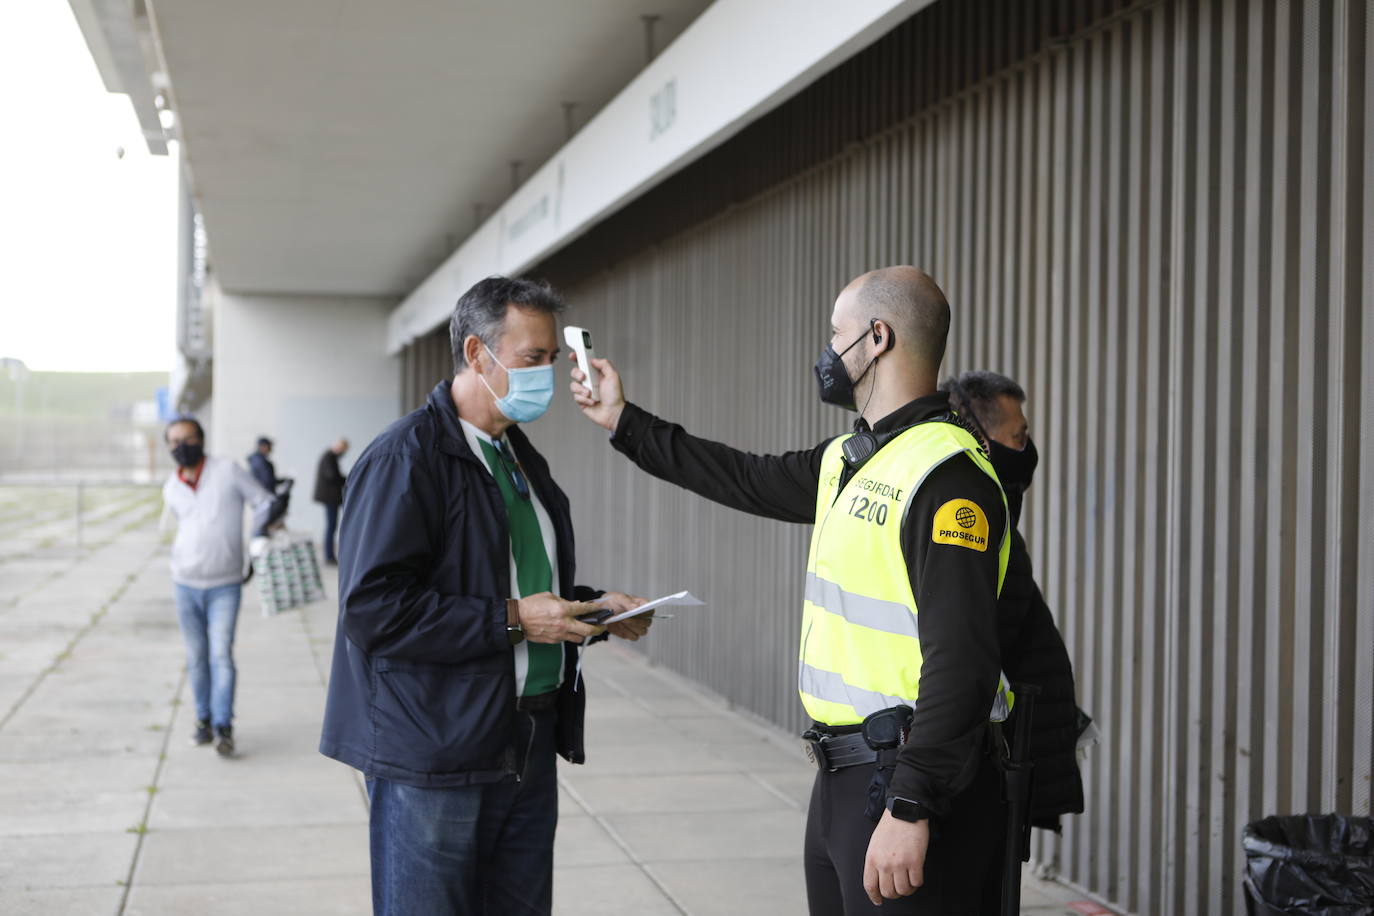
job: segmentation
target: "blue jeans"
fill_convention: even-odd
[[[558,800],[555,763],[554,710],[518,713],[518,750],[525,753],[524,772],[521,781],[447,788],[420,788],[380,778],[369,779],[372,888],[374,916],[546,916],[551,912],[553,855]]]
[[[240,602],[241,585],[235,583],[207,589],[198,589],[176,583],[175,592],[180,626],[187,651],[187,667],[198,720],[209,722],[216,728],[228,727],[232,724],[236,671],[232,656],[233,641]]]
[[[323,545],[324,558],[328,562],[336,562],[336,533],[339,505],[335,503],[323,503],[325,514],[325,529]]]

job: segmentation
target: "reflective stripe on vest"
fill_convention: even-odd
[[[902,704],[914,705],[917,698],[922,661],[916,616],[918,612],[901,543],[901,529],[915,493],[933,470],[958,454],[967,454],[995,482],[997,476],[972,435],[953,423],[934,421],[910,428],[885,445],[841,489],[839,483],[844,464],[841,449],[847,435],[832,441],[823,456],[805,587],[798,687],[805,710],[817,721],[829,725],[857,724],[874,711]],[[1010,543],[1004,526],[998,546],[998,593],[1006,570]],[[1000,689],[998,699],[1007,702]]]

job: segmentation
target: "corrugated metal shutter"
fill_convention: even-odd
[[[1068,879],[1134,913],[1240,913],[1241,827],[1261,814],[1335,810],[1370,814],[1374,721],[1374,191],[1367,162],[1374,140],[1374,88],[1367,62],[1374,5],[1358,2],[1179,2],[1136,4],[944,3],[922,14],[703,161],[652,192],[543,266],[577,306],[567,320],[587,326],[626,375],[632,400],[701,434],[761,452],[808,446],[845,428],[846,416],[817,402],[809,369],[825,339],[832,297],[856,273],[902,261],[923,266],[944,285],[955,310],[948,369],[995,368],[1023,382],[1043,461],[1022,522],[1040,580],[1076,663],[1082,705],[1100,719],[1106,740],[1085,766],[1089,811],[1036,849]],[[711,609],[665,623],[645,645],[652,658],[697,678],[739,705],[793,729],[801,724],[793,683],[806,530],[738,516],[635,472],[564,399],[532,431],[579,511],[583,578],[653,594],[686,586],[711,599]],[[448,350],[437,334],[406,356],[410,398],[428,389]]]

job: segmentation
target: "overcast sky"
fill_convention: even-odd
[[[0,142],[0,356],[18,357],[35,370],[101,371],[170,370],[174,352],[176,279],[176,164],[174,156],[155,157],[148,153],[127,97],[106,92],[66,0],[6,0],[6,27],[0,31],[0,113],[6,128]]]

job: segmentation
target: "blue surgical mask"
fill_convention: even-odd
[[[550,365],[512,369],[502,365],[490,348],[486,347],[493,360],[505,370],[508,376],[508,394],[499,398],[484,377],[478,376],[496,399],[496,405],[504,416],[516,423],[532,422],[543,415],[551,403],[555,385],[554,367]]]

